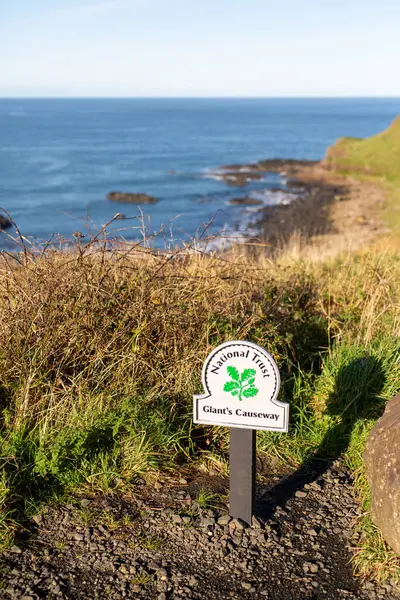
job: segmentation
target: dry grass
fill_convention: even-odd
[[[119,488],[149,469],[173,467],[201,458],[203,466],[224,465],[227,447],[223,432],[215,427],[206,432],[191,423],[192,394],[199,391],[202,362],[213,347],[229,339],[247,339],[270,349],[282,372],[282,398],[292,404],[292,424],[289,436],[259,436],[264,450],[296,465],[313,454],[330,431],[336,431],[337,415],[321,418],[334,392],[343,403],[354,388],[346,388],[343,398],[337,391],[341,370],[367,355],[379,365],[384,400],[399,389],[397,365],[400,305],[400,254],[391,246],[338,256],[333,260],[321,260],[320,252],[306,254],[301,244],[282,251],[272,261],[260,245],[237,246],[223,253],[205,253],[206,243],[166,253],[141,245],[111,246],[108,242],[83,244],[78,241],[75,249],[65,252],[48,247],[40,251],[30,248],[16,255],[3,254],[0,264],[0,380],[2,461],[0,465],[3,541],[14,529],[14,521],[20,524],[43,502],[83,485],[93,490]],[[358,445],[349,445],[350,463],[355,472],[361,468],[362,456]],[[363,436],[374,421],[369,416]],[[375,552],[372,562],[376,567],[380,559]]]
[[[5,256],[0,267],[0,344],[2,351],[0,365],[0,383],[6,403],[18,423],[28,419],[60,419],[61,414],[84,409],[84,393],[99,394],[102,402],[112,403],[113,394],[132,394],[143,388],[152,395],[163,394],[189,397],[193,392],[203,360],[214,343],[234,336],[264,342],[270,332],[272,338],[292,325],[291,306],[307,313],[317,306],[311,278],[303,268],[281,269],[269,261],[251,260],[242,254],[225,258],[200,252],[165,254],[136,247],[111,251],[103,246],[90,245],[78,247],[75,253],[49,250],[38,257],[35,253],[27,253],[20,264]],[[273,296],[267,301],[265,291],[274,288]]]

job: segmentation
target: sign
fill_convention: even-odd
[[[221,345],[211,352],[204,364],[202,372],[202,383],[206,393],[194,396],[194,423],[217,425],[223,425],[229,427],[284,432],[288,432],[289,412],[289,405],[276,400],[280,386],[280,377],[278,368],[273,358],[267,351],[255,344],[245,341],[231,341]]]
[[[230,427],[230,497],[229,510],[232,517],[240,519],[251,525],[254,510],[256,469],[256,430],[266,430],[282,432],[288,432],[289,404],[278,402],[277,397],[280,386],[280,377],[278,367],[270,354],[258,345],[245,341],[231,341],[221,345],[211,352],[204,363],[202,373],[202,381],[205,393],[201,395],[194,395],[194,423],[214,425],[224,425]]]

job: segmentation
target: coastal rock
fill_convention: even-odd
[[[220,168],[223,170],[227,172],[234,172],[238,173],[246,171],[249,172],[253,171],[257,172],[259,170],[257,164],[233,164],[229,165],[226,165]]]
[[[278,172],[285,176],[295,174],[300,169],[307,167],[315,166],[317,163],[317,161],[306,160],[290,159],[268,159],[257,162],[254,166],[259,171]]]
[[[314,161],[287,159],[271,159],[248,164],[234,164],[222,166],[218,170],[218,177],[230,186],[235,186],[242,187],[253,181],[262,180],[266,172],[276,172],[280,173],[284,170],[286,175],[295,175],[299,169],[312,166],[317,163]]]
[[[367,477],[371,487],[372,493],[371,513],[373,521],[381,531],[383,536],[394,551],[400,554],[400,394],[388,402],[384,414],[374,427],[368,439],[364,456]]]
[[[11,221],[2,215],[0,215],[0,230],[2,230],[10,228],[12,225]]]
[[[113,201],[129,203],[142,204],[153,204],[159,201],[158,199],[150,195],[142,193],[128,193],[116,191],[108,193],[107,198],[108,200]]]
[[[263,204],[262,203],[262,201],[258,199],[246,196],[247,197],[241,197],[231,199],[228,203],[230,205],[236,206],[237,205],[254,205],[254,206]]]

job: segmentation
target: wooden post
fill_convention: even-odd
[[[230,428],[230,515],[234,518],[240,519],[251,526],[254,507],[255,491],[256,465],[256,430],[250,429]]]

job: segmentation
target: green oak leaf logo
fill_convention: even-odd
[[[244,398],[248,398],[256,396],[259,391],[255,386],[255,379],[256,371],[253,369],[246,369],[240,374],[236,368],[232,366],[227,366],[227,372],[231,380],[225,383],[223,390],[233,396],[237,396],[241,402]]]

